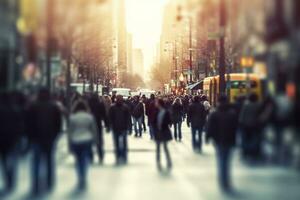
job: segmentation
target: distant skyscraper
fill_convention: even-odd
[[[126,25],[125,4],[125,0],[118,0],[117,5],[117,21],[118,27],[117,25],[118,30],[117,34],[118,54],[118,70],[117,68],[118,76],[118,83],[122,85],[123,80],[123,76],[127,71],[127,34]]]
[[[143,53],[141,49],[134,49],[133,52],[133,74],[135,74],[140,75],[143,79],[144,73],[144,58]]]
[[[132,73],[133,72],[132,59],[133,54],[132,56],[133,47],[132,34],[128,33],[127,36],[127,71],[128,73]]]

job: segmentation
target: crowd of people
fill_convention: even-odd
[[[98,159],[101,165],[104,161],[105,156],[103,132],[105,127],[107,132],[112,132],[115,155],[116,165],[125,165],[128,161],[128,134],[140,139],[149,129],[149,138],[155,142],[157,167],[158,171],[164,171],[161,161],[161,145],[166,157],[166,171],[170,172],[173,166],[170,152],[167,143],[173,139],[179,143],[185,138],[182,132],[182,123],[186,122],[191,131],[192,138],[191,145],[195,153],[202,153],[203,137],[207,144],[212,140],[216,149],[216,153],[218,164],[219,182],[222,189],[230,191],[230,159],[232,150],[240,137],[242,158],[247,161],[257,161],[262,159],[262,130],[270,121],[275,124],[277,136],[276,143],[279,148],[281,140],[280,135],[283,127],[288,125],[291,118],[288,111],[281,111],[282,114],[277,114],[276,103],[268,98],[263,103],[259,103],[256,95],[252,94],[247,98],[238,98],[235,104],[230,104],[226,95],[220,95],[216,106],[211,105],[205,95],[191,95],[179,96],[171,95],[159,96],[151,95],[149,99],[144,96],[136,96],[125,99],[120,95],[115,94],[102,96],[94,93],[81,95],[76,93],[72,96],[70,109],[67,109],[67,103],[63,95],[51,94],[47,89],[41,88],[36,98],[27,98],[19,92],[1,93],[0,104],[0,161],[3,172],[5,186],[4,190],[8,192],[15,188],[17,158],[29,151],[32,152],[32,172],[31,189],[33,194],[38,194],[42,192],[53,190],[55,179],[55,164],[54,153],[60,133],[67,133],[69,149],[74,156],[79,190],[87,187],[87,176],[89,164],[95,160],[91,147],[96,146]],[[67,130],[62,130],[64,120],[67,125]]]

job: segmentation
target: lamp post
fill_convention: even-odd
[[[219,93],[221,94],[225,94],[226,90],[225,71],[226,71],[225,68],[225,40],[224,42],[225,35],[226,17],[226,13],[225,0],[221,0],[220,3],[220,29],[221,31],[220,36],[220,40],[219,59],[219,75],[220,79],[219,80]]]

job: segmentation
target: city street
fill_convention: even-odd
[[[129,163],[127,166],[117,167],[114,164],[114,156],[112,146],[112,139],[110,134],[105,134],[105,144],[106,154],[104,166],[93,164],[89,174],[89,182],[87,191],[81,194],[75,191],[76,179],[73,163],[73,157],[67,153],[67,146],[64,136],[58,143],[56,159],[57,161],[57,181],[56,188],[52,194],[42,199],[75,199],[96,200],[100,199],[109,200],[117,200],[121,199],[136,200],[170,199],[175,200],[196,200],[243,199],[264,200],[268,199],[277,200],[290,200],[297,199],[300,195],[300,176],[298,172],[288,169],[266,166],[249,167],[244,165],[240,162],[237,154],[235,155],[233,165],[233,183],[236,193],[231,196],[225,196],[219,190],[217,185],[215,155],[212,145],[204,146],[203,153],[199,154],[193,153],[190,143],[191,138],[188,129],[184,122],[183,129],[184,137],[181,143],[173,141],[169,144],[174,166],[173,171],[169,174],[161,174],[156,170],[155,157],[155,147],[154,143],[150,141],[148,133],[144,134],[142,139],[129,136]],[[29,158],[27,158],[19,165],[19,178],[17,192],[4,199],[32,199],[28,196],[29,186]]]

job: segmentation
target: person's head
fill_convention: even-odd
[[[197,95],[193,97],[193,102],[195,103],[199,103],[200,101],[200,97]]]
[[[156,99],[155,103],[157,108],[161,109],[165,108],[165,101],[164,100],[159,98],[160,99]]]
[[[51,97],[50,92],[47,88],[41,88],[38,93],[38,100],[41,101],[49,101]]]
[[[227,105],[228,103],[228,99],[226,95],[220,95],[218,99],[218,102],[219,106]]]
[[[202,95],[201,98],[202,101],[207,101],[208,100],[206,95]]]
[[[151,100],[154,100],[155,99],[155,95],[153,94],[151,94],[150,97]]]
[[[254,103],[258,101],[258,96],[254,93],[253,93],[249,95],[249,101]]]
[[[123,96],[121,95],[117,95],[116,98],[116,104],[120,105],[121,104],[123,103]]]
[[[181,99],[180,98],[176,98],[173,103],[176,104],[180,104],[181,106],[182,102],[181,104]]]
[[[73,113],[84,112],[89,112],[90,110],[87,104],[84,100],[77,100],[79,101],[75,102],[73,109]]]

